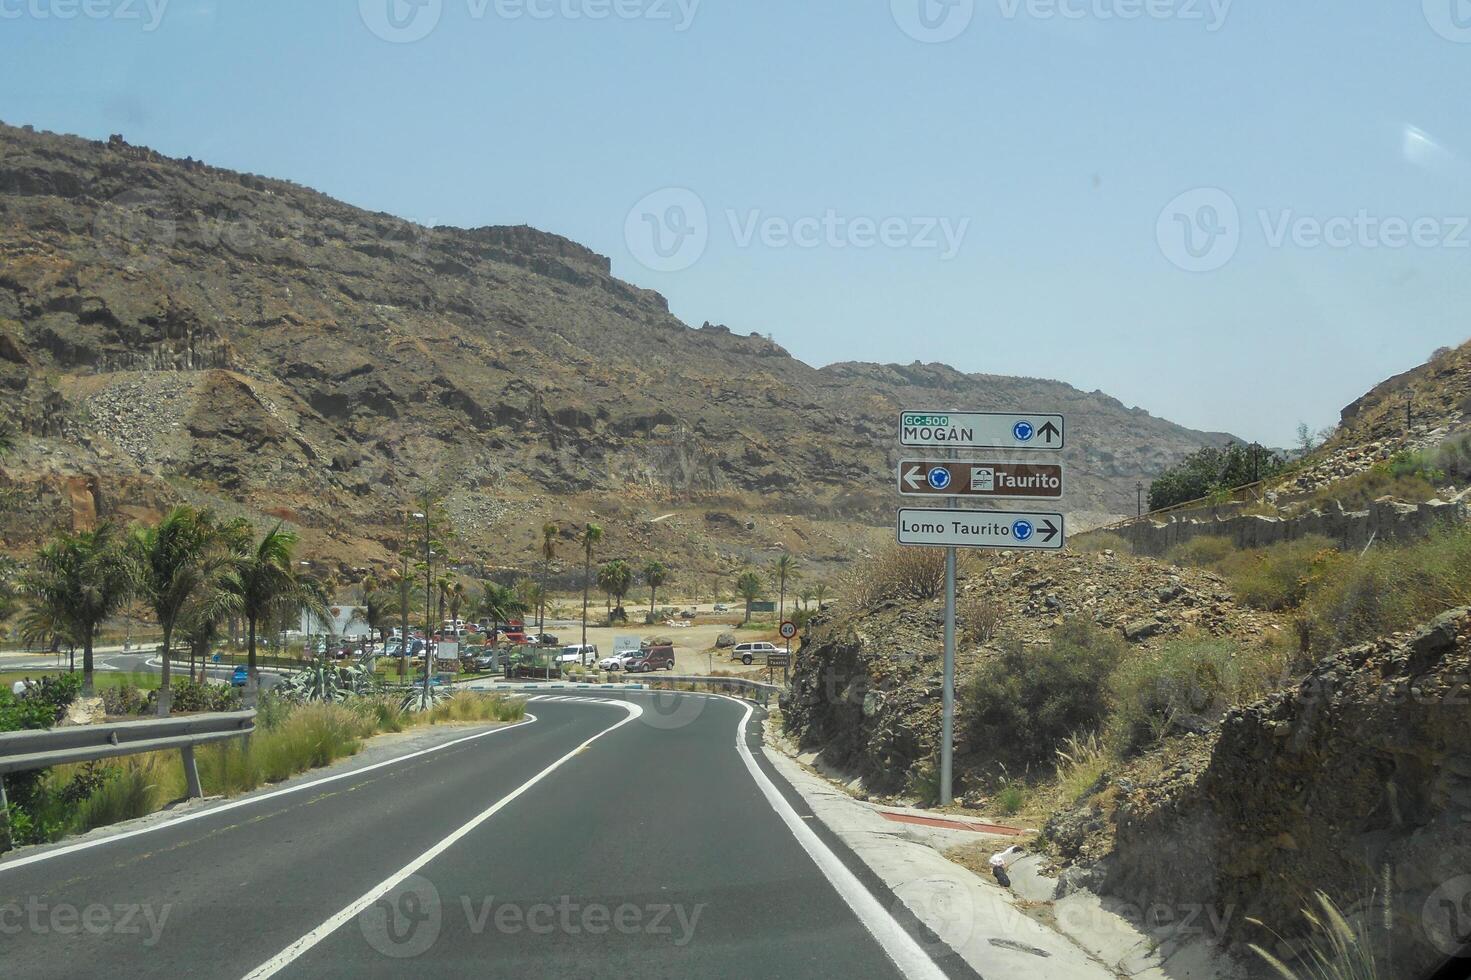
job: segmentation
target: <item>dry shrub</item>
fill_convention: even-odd
[[[999,627],[1004,617],[1004,612],[1000,604],[988,595],[966,595],[961,601],[957,613],[957,621],[962,634],[970,643],[981,645],[988,643],[995,639]]]
[[[891,599],[930,600],[942,594],[945,586],[945,549],[919,548],[894,544],[860,564],[851,575],[845,591],[859,608],[869,608]]]

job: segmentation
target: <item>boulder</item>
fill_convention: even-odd
[[[740,641],[734,632],[723,632],[718,637],[716,641],[716,647],[719,649],[725,649],[733,647]]]

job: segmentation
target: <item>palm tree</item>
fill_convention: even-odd
[[[740,575],[736,582],[736,591],[745,601],[745,623],[749,624],[751,616],[751,606],[754,601],[760,598],[764,591],[765,585],[761,576],[753,570],[747,570]]]
[[[93,531],[58,535],[40,549],[34,566],[21,580],[21,590],[29,599],[33,611],[25,628],[31,632],[41,630],[49,633],[54,641],[63,640],[83,648],[83,692],[89,696],[94,692],[93,646],[98,628],[125,604],[133,588],[133,570],[114,524],[104,522]]]
[[[293,556],[299,537],[279,523],[256,542],[247,537],[236,542],[234,566],[226,580],[226,587],[240,598],[240,613],[247,622],[247,657],[248,671],[247,702],[253,704],[259,685],[257,661],[257,630],[260,623],[281,614],[306,608],[323,621],[330,618],[325,597],[313,581],[297,574]]]
[[[585,528],[580,538],[583,547],[585,560],[583,609],[582,614],[582,646],[587,646],[587,612],[591,583],[591,564],[594,551],[603,538],[603,530],[598,524],[588,523]]]
[[[617,601],[618,610],[622,611],[623,599],[632,587],[634,575],[631,567],[623,559],[616,559],[601,567],[598,574],[598,584],[609,597],[608,619],[611,624],[615,613],[612,607],[613,600]]]
[[[466,589],[462,581],[455,580],[448,590],[448,608],[450,620],[458,622],[460,611],[467,596]]]
[[[542,558],[541,597],[538,607],[538,635],[544,632],[544,624],[547,586],[551,561],[555,559],[556,540],[560,532],[558,525],[552,522],[548,522],[543,525],[541,551]]]
[[[654,622],[657,589],[668,580],[668,569],[664,564],[654,558],[645,563],[642,571],[644,580],[651,590],[651,601],[649,619],[650,623]]]
[[[804,587],[798,595],[802,610],[806,611],[813,600],[815,595],[815,590],[811,587]]]
[[[528,608],[513,588],[488,581],[484,583],[482,594],[479,601],[479,616],[492,620],[492,632],[498,631],[500,623],[508,621],[519,614],[524,614]]]
[[[779,581],[779,619],[784,620],[784,601],[787,584],[789,580],[794,581],[800,578],[799,566],[800,561],[784,551],[774,564],[774,577]]]
[[[173,510],[153,527],[134,527],[129,543],[138,596],[150,607],[163,631],[161,685],[158,697],[158,715],[165,716],[169,713],[171,694],[171,657],[174,634],[191,602],[207,601],[207,594],[216,589],[235,557],[227,546],[225,533],[211,512],[183,505]]]
[[[513,586],[514,592],[527,611],[545,608],[545,593],[542,586],[528,577],[520,577]],[[539,638],[543,631],[540,620],[536,631]]]
[[[444,622],[447,602],[449,593],[452,587],[452,579],[447,575],[441,575],[435,582],[435,590],[437,594],[437,606],[438,620],[442,623]]]
[[[381,585],[374,576],[370,575],[363,582],[362,606],[353,614],[353,621],[362,623],[370,629],[369,648],[373,649],[372,633],[376,632],[386,649],[389,629],[400,614],[400,599],[396,582],[391,581],[386,585]]]
[[[201,590],[193,596],[180,617],[179,630],[189,651],[190,682],[196,682],[195,662],[197,657],[199,665],[197,680],[202,683],[207,677],[207,659],[210,648],[219,640],[226,617],[239,610],[239,596],[217,584],[213,587]]]
[[[813,590],[813,593],[816,604],[817,611],[821,612],[824,604],[827,591],[826,583],[820,581]]]

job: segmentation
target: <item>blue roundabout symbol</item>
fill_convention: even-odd
[[[937,490],[944,490],[951,484],[951,476],[950,471],[946,468],[935,468],[928,472],[927,480],[932,489]]]
[[[1023,520],[1018,520],[1013,525],[1012,529],[1014,538],[1019,541],[1027,541],[1034,535],[1034,527],[1030,522]]]
[[[1035,436],[1035,430],[1032,424],[1027,421],[1020,421],[1014,426],[1013,433],[1017,441],[1024,442],[1028,442]]]

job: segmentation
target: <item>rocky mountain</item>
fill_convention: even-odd
[[[851,539],[845,525],[879,526],[891,519],[896,416],[902,407],[950,404],[984,410],[1025,407],[1070,413],[1070,511],[1116,513],[1134,506],[1134,486],[1220,434],[1196,432],[1055,381],[965,374],[941,365],[803,364],[769,339],[708,324],[694,330],[671,315],[664,297],[613,277],[608,259],[566,239],[527,227],[429,228],[354,208],[295,184],[166,157],[115,137],[104,143],[0,125],[0,388],[11,425],[22,435],[2,474],[26,503],[6,521],[5,540],[14,547],[53,524],[146,513],[182,498],[289,520],[322,533],[346,559],[395,538],[397,515],[416,493],[444,496],[470,543],[521,553],[542,518],[584,519],[599,499],[624,508],[628,528],[644,527],[657,509],[691,507],[684,540],[715,535],[727,522],[749,531],[752,514],[794,515],[827,524],[825,545],[836,557]],[[701,551],[712,567],[741,559],[739,547]]]
[[[1331,443],[1335,445],[1355,445],[1460,425],[1471,412],[1471,340],[1455,348],[1447,347],[1436,351],[1426,363],[1388,379],[1342,410],[1339,428]]]

